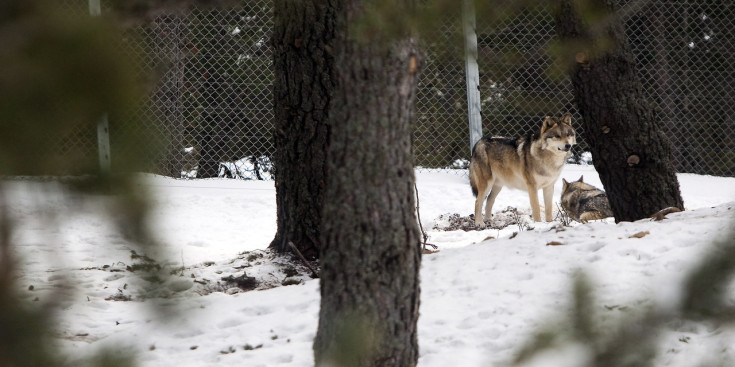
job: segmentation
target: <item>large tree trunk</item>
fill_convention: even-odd
[[[594,28],[589,26],[586,19],[582,19],[574,0],[562,0],[557,20],[558,32],[565,45],[588,45],[575,51],[576,61],[570,74],[577,104],[583,119],[585,140],[590,144],[594,165],[606,190],[616,221],[632,221],[648,217],[661,209],[672,206],[684,209],[675,170],[671,162],[671,149],[670,144],[643,92],[635,67],[635,61],[621,21],[614,13],[614,0],[593,0],[587,1],[607,15]]]
[[[331,52],[334,35],[334,19],[337,6],[335,2],[277,0],[274,4],[275,21],[273,37],[275,78],[274,85],[274,102],[276,126],[274,134],[275,148],[274,156],[277,211],[277,232],[270,246],[280,252],[289,252],[288,242],[292,242],[308,259],[316,259],[319,254],[322,221],[321,217],[326,183],[326,158],[330,132],[328,119],[334,85],[334,59]]]
[[[418,58],[416,44],[411,40],[360,42],[350,37],[362,12],[362,0],[348,0],[339,21],[340,37],[336,51],[337,88],[330,119],[332,123],[332,139],[328,156],[328,185],[324,204],[321,260],[321,304],[319,324],[314,346],[316,365],[353,366],[415,366],[418,358],[417,327],[419,300],[420,235],[415,214],[414,183],[411,130],[415,116]]]

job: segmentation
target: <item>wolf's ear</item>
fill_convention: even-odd
[[[562,179],[563,184],[562,191],[562,192],[566,191],[567,188],[569,184],[565,179]]]
[[[567,114],[564,114],[560,121],[562,121],[560,122],[569,126],[571,126],[571,114],[569,113],[565,113]]]
[[[542,125],[541,134],[542,134],[548,130],[549,129],[553,127],[556,123],[550,116],[546,116],[544,120]]]
[[[581,178],[577,181],[580,182],[584,182],[583,179],[583,175],[579,177]]]

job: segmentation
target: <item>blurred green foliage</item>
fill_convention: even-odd
[[[75,139],[74,134],[94,134],[98,122],[105,112],[113,116],[121,115],[143,97],[143,86],[135,80],[129,56],[121,53],[117,46],[119,35],[108,20],[66,12],[53,2],[41,1],[12,1],[4,1],[0,7],[0,42],[3,46],[0,51],[0,118],[0,175],[44,175],[64,173],[77,174],[97,172],[97,162],[77,144],[62,144],[64,140]],[[135,168],[136,159],[121,160],[118,168],[126,170]],[[146,137],[131,136],[130,141],[138,141]]]
[[[323,355],[316,355],[316,366],[321,367],[354,366],[364,365],[365,360],[370,360],[370,355],[374,354],[379,345],[379,336],[380,332],[376,331],[376,325],[381,325],[373,320],[368,316],[359,311],[355,311],[347,314],[333,317],[328,320],[320,320],[320,322],[327,322],[334,325],[334,335],[331,339],[332,343],[323,351]]]
[[[714,242],[706,253],[676,287],[681,295],[675,301],[664,304],[648,301],[634,308],[600,305],[594,296],[594,285],[581,270],[573,277],[571,304],[568,314],[550,318],[547,326],[537,331],[518,352],[514,365],[523,365],[548,350],[559,350],[573,346],[580,349],[578,355],[586,358],[587,365],[601,367],[651,366],[659,355],[661,338],[667,331],[676,330],[677,325],[719,325],[722,329],[717,334],[721,334],[722,345],[727,345],[728,340],[724,329],[731,329],[735,318],[735,309],[731,300],[732,281],[735,274],[735,226],[731,226]],[[722,360],[723,353],[708,361],[701,361],[701,366],[730,366],[732,361]],[[624,311],[612,317],[609,312],[617,308]],[[575,365],[582,365],[577,360]]]
[[[19,298],[15,272],[19,270],[12,255],[13,235],[12,201],[4,190],[4,180],[12,176],[43,176],[72,175],[59,181],[74,200],[95,200],[100,192],[110,194],[109,219],[128,240],[140,246],[154,245],[147,222],[148,206],[144,189],[134,183],[134,176],[110,176],[99,172],[96,152],[91,154],[79,145],[70,143],[79,139],[96,140],[97,125],[104,113],[110,116],[112,135],[129,126],[153,121],[139,114],[124,126],[116,123],[116,116],[130,115],[130,108],[142,99],[149,83],[145,78],[135,74],[129,55],[120,52],[119,42],[124,42],[115,23],[107,19],[67,11],[54,2],[39,0],[4,0],[0,5],[0,100],[0,366],[131,366],[134,357],[103,351],[89,360],[78,360],[57,350],[53,335],[55,323],[54,312],[69,290],[55,292],[46,300],[36,302]],[[139,171],[141,149],[127,149],[128,154],[118,154],[113,163],[114,172]],[[143,145],[156,148],[158,136],[124,133],[115,143],[121,146]],[[46,201],[41,196],[36,203],[43,213]]]

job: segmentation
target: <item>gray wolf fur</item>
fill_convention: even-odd
[[[579,222],[584,223],[591,220],[598,220],[613,216],[608,199],[605,192],[593,186],[583,182],[583,176],[578,180],[570,183],[563,179],[563,186],[561,196],[561,204],[563,209],[574,219]]]
[[[490,219],[494,202],[501,189],[506,186],[528,192],[534,221],[540,221],[540,209],[538,195],[538,190],[543,189],[546,222],[552,221],[552,200],[555,184],[567,159],[571,154],[571,148],[576,142],[576,135],[571,123],[571,116],[568,112],[561,119],[556,120],[548,116],[544,119],[539,133],[531,133],[524,137],[515,139],[504,137],[484,137],[477,142],[473,148],[470,166],[470,182],[475,198],[475,225],[484,228],[482,205],[486,198],[485,214]]]

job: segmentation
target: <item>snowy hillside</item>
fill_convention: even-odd
[[[107,346],[135,351],[142,366],[312,366],[311,342],[316,332],[319,303],[318,280],[311,280],[305,270],[263,253],[274,235],[276,223],[275,192],[272,182],[221,180],[182,181],[141,174],[141,184],[153,192],[152,225],[162,245],[157,251],[141,251],[116,234],[99,213],[105,199],[76,203],[63,197],[53,183],[14,181],[4,183],[18,230],[12,236],[21,265],[17,283],[27,303],[42,302],[58,295],[60,287],[73,283],[74,288],[63,288],[57,341],[70,355],[85,356]],[[735,179],[684,174],[678,175],[687,211],[668,215],[668,220],[616,224],[610,220],[563,228],[556,223],[531,223],[533,229],[521,231],[518,226],[480,231],[441,231],[442,215],[458,213],[464,217],[472,212],[474,200],[466,176],[455,172],[417,174],[421,218],[433,244],[441,251],[423,257],[419,333],[421,367],[502,365],[511,360],[527,340],[557,316],[566,315],[571,299],[571,276],[580,269],[590,276],[594,288],[595,310],[606,323],[647,306],[668,307],[679,302],[678,282],[703,256],[713,250],[712,242],[735,224]],[[680,323],[661,334],[656,365],[689,367],[707,361],[723,361],[735,358],[733,329],[719,325]],[[574,366],[585,361],[583,353],[565,350],[530,361],[532,366]],[[151,285],[131,271],[144,264],[162,266],[162,273],[173,275],[154,287],[160,299],[146,298]],[[526,193],[507,189],[497,197],[496,212],[513,206],[527,217],[530,210]],[[567,166],[561,176],[571,181],[584,174],[585,182],[602,187],[592,166]],[[264,280],[267,290],[243,292],[234,283],[244,273]],[[560,181],[555,190],[555,202],[559,202]],[[296,285],[279,286],[288,279]]]

